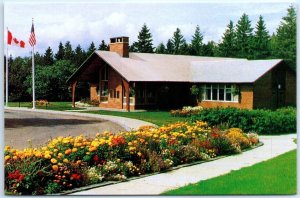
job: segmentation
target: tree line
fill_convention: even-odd
[[[128,50],[132,52],[183,55],[225,57],[255,59],[266,59],[277,58],[284,59],[288,66],[296,71],[296,12],[294,7],[290,6],[287,10],[287,14],[282,19],[280,24],[272,35],[268,32],[264,19],[261,15],[254,28],[247,14],[243,14],[235,26],[232,20],[228,24],[219,43],[212,41],[204,42],[204,34],[202,33],[199,25],[195,26],[195,31],[189,44],[186,40],[178,27],[173,34],[172,38],[168,39],[166,43],[161,43],[154,47],[152,35],[149,28],[144,24],[138,34],[138,40],[132,43]],[[93,41],[85,51],[79,44],[74,50],[69,40],[64,43],[60,42],[56,54],[49,46],[43,54],[35,52],[36,80],[36,99],[46,99],[50,101],[63,101],[70,100],[71,94],[65,82],[87,58],[96,50],[109,50],[109,46],[102,40],[98,47],[96,47]],[[30,101],[32,96],[31,77],[31,57],[9,57],[9,101]],[[88,85],[79,85],[79,92],[81,91],[83,95],[88,96]]]

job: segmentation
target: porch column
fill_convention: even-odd
[[[72,87],[72,107],[75,108],[75,91],[77,83],[77,80],[73,82]]]
[[[126,109],[129,113],[130,109],[130,104],[129,89],[129,83],[125,80],[123,78],[122,82],[123,80],[123,83],[126,95]]]

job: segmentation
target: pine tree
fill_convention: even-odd
[[[68,41],[65,43],[64,50],[64,60],[68,60],[72,61],[74,57],[74,52],[71,45],[70,41]]]
[[[85,55],[89,56],[96,50],[94,42],[92,42],[89,47],[87,51],[87,54]]]
[[[234,28],[233,22],[231,20],[230,22],[227,26],[227,28],[224,34],[223,33],[222,41],[219,45],[218,51],[218,55],[220,56],[227,57],[235,57],[236,55],[236,34]]]
[[[215,41],[209,41],[208,43],[203,45],[203,56],[214,56],[215,52],[215,48],[216,46],[214,42]]]
[[[296,70],[296,12],[294,7],[290,6],[287,11],[288,12],[286,16],[282,18],[281,24],[279,26],[276,33],[276,45],[274,54],[277,58],[281,58],[284,59],[287,64],[292,68]]]
[[[251,48],[253,40],[253,36],[252,33],[253,29],[251,26],[251,22],[249,19],[248,15],[247,15],[244,13],[238,22],[236,26],[236,40],[237,46],[236,44],[237,50],[237,56],[242,58],[246,58],[250,56],[251,54]]]
[[[137,42],[133,42],[133,44],[129,46],[129,52],[138,52]]]
[[[142,28],[138,35],[138,40],[136,45],[137,47],[138,52],[145,53],[153,53],[152,34],[151,36],[150,30],[145,23],[142,27]]]
[[[98,50],[108,51],[109,50],[109,46],[106,44],[104,40],[102,40],[100,46],[99,44]]]
[[[155,53],[160,54],[165,54],[166,52],[166,48],[164,44],[162,43],[160,43],[156,48]]]
[[[64,47],[61,41],[59,44],[59,45],[57,53],[55,55],[55,59],[58,60],[63,60],[64,58],[64,51],[65,53]]]
[[[74,58],[73,62],[76,67],[80,66],[85,60],[86,55],[85,54],[84,50],[82,49],[80,45],[78,45],[75,49],[75,57],[77,58]]]
[[[182,53],[182,46],[184,45],[185,41],[185,40],[182,34],[181,35],[181,30],[178,28],[177,28],[173,35],[172,40],[171,40],[173,44],[174,48],[174,50],[173,54],[178,54]]]
[[[196,29],[191,41],[191,49],[190,53],[191,55],[195,55],[200,56],[202,53],[203,40],[203,36],[201,32],[200,33],[200,28],[197,24]]]
[[[43,65],[48,65],[48,66],[53,64],[54,62],[53,52],[50,46],[49,46],[46,51],[43,58]]]
[[[260,16],[256,26],[256,28],[253,41],[253,48],[252,46],[253,52],[253,59],[261,59],[269,57],[270,53],[270,42],[270,37],[268,31],[267,31],[265,23],[262,16]]]
[[[173,54],[174,52],[174,45],[171,39],[168,39],[166,46],[166,53],[169,54]]]

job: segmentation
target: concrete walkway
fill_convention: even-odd
[[[137,129],[141,126],[148,125],[156,126],[154,124],[147,122],[135,119],[128,118],[115,116],[105,115],[94,114],[88,113],[70,112],[60,111],[48,110],[34,109],[36,110],[26,108],[10,107],[5,107],[4,111],[5,110],[16,111],[21,111],[32,112],[49,114],[64,115],[69,115],[83,117],[94,118],[106,120],[113,122],[121,126],[127,130]]]
[[[264,143],[264,145],[255,149],[245,152],[241,154],[227,157],[217,160],[205,163],[183,168],[164,173],[116,184],[74,193],[70,195],[157,195],[169,190],[178,188],[192,183],[196,183],[202,180],[206,180],[215,177],[228,173],[233,170],[237,170],[272,158],[289,151],[297,148],[297,146],[292,140],[298,136],[295,133],[290,135],[272,136],[260,136],[260,140]]]

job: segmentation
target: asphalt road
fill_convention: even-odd
[[[8,145],[18,149],[22,149],[28,147],[32,145],[34,147],[38,146],[45,145],[49,139],[54,138],[58,136],[69,136],[67,135],[76,136],[82,134],[88,137],[93,137],[96,133],[106,131],[116,132],[120,131],[124,131],[125,129],[119,125],[110,121],[102,120],[103,119],[89,118],[76,116],[48,114],[42,113],[18,111],[13,111],[5,110],[4,116],[5,118],[5,126],[4,137],[5,145]]]

